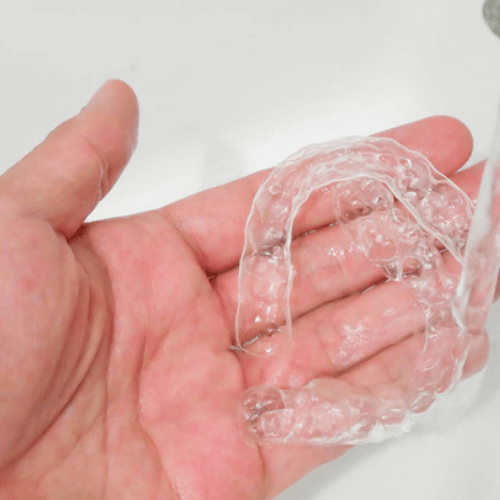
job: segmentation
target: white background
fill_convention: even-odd
[[[0,11],[0,173],[26,153],[56,125],[79,110],[97,87],[110,77],[125,79],[137,92],[141,107],[140,147],[115,189],[100,205],[91,218],[122,215],[160,206],[199,190],[272,165],[304,145],[343,136],[368,134],[434,114],[448,114],[460,118],[470,127],[476,139],[472,162],[483,158],[489,149],[500,93],[500,40],[490,33],[481,16],[482,0],[315,0],[299,1],[246,0],[181,1],[165,0],[88,0],[79,3],[66,0],[2,0]],[[500,352],[496,341],[477,401],[469,414],[451,429],[415,434],[402,440],[357,448],[338,461],[318,469],[279,497],[283,500],[369,499],[400,500],[498,500],[500,496]],[[500,329],[500,311],[497,307],[490,324],[493,337]]]

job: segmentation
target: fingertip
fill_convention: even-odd
[[[87,104],[82,110],[82,114],[98,110],[108,110],[117,108],[137,122],[139,111],[139,106],[137,97],[132,87],[122,80],[113,79],[107,81],[97,89],[90,99]]]
[[[473,147],[473,140],[472,135],[467,126],[456,118],[444,115],[438,115],[429,117],[391,129],[375,135],[392,138],[410,149],[417,151],[426,156],[436,168],[446,175],[450,175],[464,165],[470,157]]]
[[[114,168],[109,169],[110,179],[109,186],[114,183],[136,149],[138,140],[139,107],[136,95],[132,88],[122,80],[113,79],[105,82],[94,94],[79,115],[59,128],[77,128],[81,134],[88,138],[95,148]]]
[[[452,179],[471,199],[475,203],[476,203],[481,180],[486,162],[486,159],[476,164],[460,171],[455,174]]]
[[[122,80],[115,79],[113,80],[109,80],[106,83],[111,89],[113,95],[118,105],[122,107],[122,113],[126,114],[129,120],[130,126],[130,155],[134,152],[137,146],[138,137],[139,115],[139,104],[137,96],[132,87]]]
[[[443,135],[449,140],[459,154],[457,160],[465,164],[472,154],[474,143],[472,133],[465,123],[457,118],[446,115],[438,115],[427,118],[430,130],[435,131],[442,131]]]
[[[131,101],[138,109],[138,103],[136,95],[131,86],[124,81],[119,79],[109,79],[102,84],[95,92],[88,102],[88,107],[92,107],[94,105],[102,104],[106,102],[106,98],[113,96],[120,100],[127,101]]]
[[[484,369],[488,362],[490,351],[490,340],[486,331],[483,334],[471,337],[469,349],[463,369],[462,376],[465,379],[479,372]]]

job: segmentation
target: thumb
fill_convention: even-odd
[[[123,82],[116,80],[108,82],[100,88],[80,114],[60,125],[43,142],[24,158],[0,177],[0,206],[7,207],[10,213],[45,219],[58,231],[68,238],[72,236],[90,213],[115,183],[134,150],[137,142],[138,112],[137,100],[131,88]]]

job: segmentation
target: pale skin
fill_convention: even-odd
[[[271,499],[316,466],[340,457],[348,447],[260,446],[243,438],[236,416],[241,393],[248,387],[270,383],[286,386],[303,384],[315,377],[340,377],[351,382],[390,382],[398,377],[398,360],[414,357],[419,344],[402,331],[380,337],[384,345],[363,345],[352,355],[354,367],[336,365],[328,351],[336,346],[335,329],[326,327],[356,314],[356,307],[375,315],[382,301],[394,302],[406,319],[404,325],[418,323],[418,314],[401,301],[401,294],[380,285],[362,304],[342,299],[364,284],[356,281],[358,261],[338,266],[318,256],[327,228],[300,238],[300,233],[313,228],[307,217],[297,223],[296,266],[306,263],[308,254],[314,250],[316,266],[308,267],[293,293],[292,313],[300,317],[295,350],[269,360],[252,357],[233,351],[238,261],[243,243],[244,225],[254,194],[268,172],[262,172],[191,197],[152,212],[86,224],[85,218],[114,184],[134,150],[137,139],[138,105],[132,90],[121,81],[108,82],[83,111],[50,134],[45,141],[0,178],[0,267],[2,274],[0,302],[0,499],[253,499]],[[465,126],[452,118],[434,117],[381,133],[425,154],[439,170],[452,178],[472,197],[476,196],[482,165],[455,175],[471,154],[472,138]],[[488,350],[487,336],[477,337],[466,365],[466,375],[484,367]],[[169,175],[175,175],[175,165],[169,165]]]

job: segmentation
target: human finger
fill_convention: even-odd
[[[385,427],[392,433],[404,432],[412,420],[411,415],[425,412],[433,402],[454,383],[456,375],[456,358],[462,352],[463,346],[459,337],[452,335],[440,340],[441,362],[432,366],[427,370],[412,371],[420,359],[423,349],[429,349],[429,339],[421,335],[412,335],[344,373],[338,377],[323,377],[315,378],[302,387],[280,388],[273,386],[262,386],[249,389],[242,399],[241,420],[245,430],[257,441],[269,443],[275,442],[296,444],[343,445],[379,440]],[[472,347],[475,352],[472,356],[479,362],[474,366],[470,366],[467,375],[481,368],[484,362],[488,344],[486,335],[474,337]]]
[[[430,315],[415,300],[412,290],[399,283],[390,282],[373,288],[367,292],[321,308],[299,319],[296,325],[293,338],[272,358],[264,360],[250,356],[242,357],[247,382],[261,387],[250,389],[244,400],[244,417],[252,432],[260,439],[280,440],[326,444],[351,444],[371,438],[370,433],[375,426],[386,425],[396,412],[402,421],[410,414],[425,411],[438,395],[452,386],[459,374],[467,376],[481,369],[487,361],[489,341],[486,333],[462,335],[458,328],[441,314],[434,314],[434,321],[438,321],[433,330],[426,331]],[[443,268],[447,276],[456,282],[460,273],[460,266],[448,252],[443,258]],[[438,286],[433,289],[432,303],[445,303]],[[352,434],[362,423],[360,419],[366,419],[366,433]],[[392,394],[390,399],[380,393],[380,386]],[[333,414],[322,419],[321,409]],[[334,378],[348,383],[340,386]],[[463,372],[460,367],[465,357],[466,361]]]
[[[258,357],[241,354],[241,361],[247,373],[246,377],[250,385],[276,385],[281,387],[296,386],[320,376],[330,375],[335,376],[364,360],[375,356],[380,352],[412,335],[423,335],[426,325],[426,314],[414,291],[403,282],[388,282],[384,281],[360,293],[326,303],[295,319],[290,337],[286,328],[281,327],[271,336],[262,336],[251,344],[252,352],[273,352],[274,356]],[[442,252],[435,264],[440,266],[445,277],[444,284],[450,280],[457,284],[462,267],[449,252]],[[436,277],[431,280],[424,275],[427,285],[434,287],[432,301],[441,301],[449,295],[448,285],[442,288],[441,278]],[[467,364],[471,369],[481,361],[477,351],[471,351]],[[414,276],[409,268],[408,275],[411,281]]]
[[[180,201],[160,210],[161,214],[169,219],[188,242],[195,252],[200,262],[208,274],[215,274],[236,266],[243,247],[245,222],[257,190],[269,174],[271,170],[266,170],[220,187],[214,188]],[[384,132],[377,135],[392,138],[409,148],[421,152],[445,175],[450,175],[462,166],[469,158],[472,148],[472,139],[469,131],[462,123],[455,119],[447,117],[432,117]],[[293,229],[299,234],[306,231],[311,222],[305,218],[302,222],[298,219]],[[321,220],[314,220],[313,224],[317,225]]]
[[[58,231],[70,238],[89,214],[115,183],[135,148],[137,140],[138,106],[136,98],[130,87],[121,81],[108,81],[93,97],[85,108],[76,116],[60,125],[34,150],[0,177],[0,203],[14,213],[26,216],[45,219]]]
[[[393,384],[405,373],[408,363],[413,363],[415,355],[422,351],[424,336],[411,336],[402,342],[390,347],[377,356],[355,367],[336,379],[322,377],[306,390],[291,390],[283,397],[278,390],[261,387],[252,393],[247,393],[247,399],[258,396],[263,409],[267,410],[266,423],[260,421],[257,414],[249,429],[245,427],[244,414],[241,414],[244,431],[257,440],[269,474],[269,487],[276,494],[284,489],[312,469],[337,458],[347,451],[351,446],[304,446],[312,442],[313,436],[318,444],[321,440],[325,443],[332,435],[327,435],[328,427],[339,432],[343,424],[345,430],[349,415],[342,415],[341,411],[334,415],[323,415],[330,409],[332,414],[337,403],[348,396],[351,386],[370,385],[374,397],[384,398],[387,404],[386,421],[396,423],[401,421],[401,409],[396,406],[389,411],[389,403],[402,397],[401,389]],[[480,361],[476,363],[473,369],[465,367],[465,376],[479,370],[483,364],[487,350],[487,335],[475,338],[469,351],[475,351],[473,357]],[[296,412],[300,411],[293,404],[293,399],[302,406],[302,416],[307,417],[298,421]],[[298,436],[293,434],[292,421],[297,421]],[[312,399],[313,395],[317,397],[315,404]],[[365,418],[365,426],[369,422],[369,418]],[[307,411],[308,400],[310,405]]]
[[[294,271],[293,286],[290,296],[290,316],[292,320],[328,302],[340,299],[368,288],[386,279],[382,269],[373,262],[362,252],[357,250],[350,237],[339,224],[326,226],[316,231],[307,233],[294,239],[291,245],[291,261]],[[221,298],[230,324],[234,325],[238,301],[239,287],[239,270],[235,268],[216,276],[212,281],[212,285]],[[476,166],[451,177],[459,187],[464,187],[474,199],[479,186],[482,163]],[[261,321],[258,326],[263,331],[269,328],[274,329],[285,321],[285,310],[272,315],[273,325]],[[250,340],[258,333],[251,330],[239,333],[243,342]],[[264,266],[266,257],[262,256],[262,266]]]
[[[240,353],[240,360],[249,386],[272,385],[280,387],[295,387],[306,384],[312,379],[323,376],[334,376],[366,359],[412,335],[421,335],[425,328],[425,315],[410,289],[400,283],[386,282],[363,293],[325,304],[296,319],[291,337],[283,330],[278,330],[271,338],[263,337],[255,341],[259,345],[251,347],[259,352],[265,352],[266,344],[272,344],[274,356],[250,356],[245,353]]]

